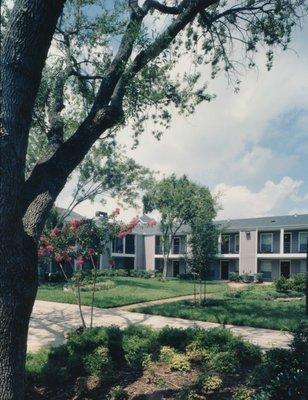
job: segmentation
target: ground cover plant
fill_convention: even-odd
[[[233,335],[228,329],[218,328],[207,330],[196,328],[184,330],[167,327],[159,331],[143,326],[132,326],[122,331],[116,327],[88,329],[71,333],[66,344],[52,349],[44,348],[34,354],[29,354],[27,358],[27,400],[56,399],[60,400],[83,399],[117,400],[122,399],[164,399],[185,400],[189,399],[272,400],[304,400],[308,385],[306,377],[308,370],[308,328],[304,325],[297,331],[290,349],[275,349],[262,353],[259,348]]]
[[[273,285],[268,286],[250,285],[242,289],[222,291],[216,293],[201,306],[195,305],[191,300],[185,300],[173,303],[166,303],[159,305],[145,306],[137,308],[135,311],[151,314],[176,317],[197,320],[249,326],[273,329],[295,331],[303,318],[305,320],[305,308],[304,299],[298,292],[294,293],[285,293],[277,292]],[[296,296],[294,299],[288,297],[291,295]]]
[[[94,306],[102,308],[112,307],[165,298],[193,294],[194,288],[193,282],[189,281],[150,279],[144,279],[133,277],[113,276],[103,277],[107,281],[115,283],[115,286],[107,290],[98,290],[95,295]],[[72,292],[63,290],[63,283],[43,285],[38,288],[37,300],[43,300],[75,304],[75,298]],[[208,293],[215,293],[226,290],[226,284],[214,282],[210,282],[208,286]],[[83,305],[90,305],[92,297],[90,292],[81,292],[81,301]]]

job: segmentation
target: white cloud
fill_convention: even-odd
[[[150,126],[141,138],[139,147],[134,151],[128,152],[137,162],[166,174],[174,172],[178,174],[188,174],[191,178],[211,187],[214,191],[221,190],[225,193],[222,202],[225,210],[220,213],[220,217],[250,217],[269,214],[286,213],[294,207],[294,202],[300,205],[300,209],[305,209],[307,198],[298,194],[299,187],[304,188],[305,168],[299,169],[299,159],[293,154],[288,154],[288,148],[282,155],[273,143],[266,145],[262,140],[266,137],[272,122],[293,109],[307,109],[308,97],[308,82],[307,75],[308,53],[304,39],[308,29],[307,23],[305,30],[299,34],[292,45],[296,52],[284,52],[276,57],[273,70],[268,73],[264,67],[264,55],[260,54],[258,58],[260,68],[258,72],[251,72],[241,77],[242,83],[240,94],[235,94],[222,77],[210,83],[209,90],[217,94],[217,99],[209,104],[203,104],[198,107],[195,115],[185,118],[175,115],[170,130],[165,133],[159,142],[150,135]],[[100,204],[84,204],[80,209],[88,216],[93,216],[95,209],[106,208]],[[129,128],[119,134],[119,142],[130,145]],[[299,151],[308,151],[303,137],[300,142]],[[306,126],[307,116],[303,116],[298,126]],[[60,196],[59,202],[69,195],[67,191],[65,195]],[[134,210],[127,213],[130,217],[136,214]],[[279,131],[275,136],[275,140],[279,141]],[[107,211],[113,207],[108,202]],[[189,67],[182,63],[183,70]],[[297,176],[294,179],[284,175]]]
[[[218,214],[218,218],[239,218],[265,216],[266,215],[273,214],[278,207],[288,198],[293,195],[297,195],[299,189],[303,183],[302,181],[298,181],[286,176],[282,178],[280,182],[276,183],[272,181],[266,181],[263,187],[258,191],[252,191],[246,186],[231,186],[223,183],[219,184],[214,188],[213,193],[220,195],[220,202],[223,208]]]

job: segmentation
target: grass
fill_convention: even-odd
[[[134,310],[142,313],[168,316],[172,316],[186,319],[206,321],[228,324],[266,328],[271,329],[295,331],[301,320],[304,320],[305,311],[304,299],[287,302],[278,299],[283,295],[276,292],[272,286],[268,287],[255,287],[251,286],[247,289],[227,292],[223,293],[220,291],[203,306],[195,306],[192,301],[181,301],[173,303],[167,303],[159,305],[140,307]]]
[[[95,297],[95,307],[104,308],[114,307],[142,302],[179,296],[193,294],[193,283],[189,281],[172,280],[162,281],[155,279],[148,279],[128,277],[108,277],[107,280],[115,283],[115,287],[107,290],[97,291]],[[40,300],[68,303],[77,303],[73,292],[63,292],[63,284],[41,285],[38,290],[37,299]],[[208,292],[212,294],[216,294],[224,292],[227,287],[225,283],[212,282],[208,284]],[[91,292],[82,292],[82,305],[90,305],[92,296]]]

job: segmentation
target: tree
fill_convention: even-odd
[[[185,176],[178,178],[174,174],[169,177],[163,179],[151,188],[145,195],[143,199],[145,212],[151,212],[155,210],[159,211],[160,215],[161,244],[164,262],[163,271],[163,277],[166,278],[172,244],[175,236],[180,232],[181,228],[189,226],[196,219],[198,214],[202,215],[206,217],[205,221],[211,220],[216,216],[215,207],[215,203],[208,188],[200,186],[190,180]]]
[[[199,305],[206,299],[206,282],[208,275],[210,262],[214,260],[217,254],[218,240],[218,235],[219,233],[216,226],[208,215],[204,215],[202,208],[201,210],[191,222],[191,233],[189,237],[189,245],[190,251],[187,258],[187,261],[191,268],[191,271],[199,276],[200,287],[199,294]],[[203,291],[202,288],[202,281],[203,283]]]
[[[140,5],[137,0],[117,0],[113,3],[96,0],[15,0],[12,10],[9,1],[3,0],[1,17],[0,144],[0,378],[0,399],[22,399],[24,395],[24,371],[29,320],[37,290],[37,245],[48,214],[68,178],[98,140],[108,140],[116,135],[126,122],[133,126],[136,140],[150,118],[155,124],[154,135],[159,136],[164,128],[169,126],[174,108],[185,114],[193,112],[199,102],[212,99],[201,80],[201,66],[205,63],[211,65],[213,78],[222,70],[237,81],[236,75],[240,65],[253,66],[253,55],[263,44],[266,48],[269,68],[276,48],[287,49],[294,27],[299,23],[304,11],[304,0],[243,0],[237,5],[233,1],[197,0],[185,0],[163,3],[158,0],[146,0]],[[41,121],[47,124],[45,151],[26,178],[25,171],[30,129],[35,129]],[[195,67],[179,76],[175,71],[180,56],[189,56]],[[80,105],[81,113],[74,113],[76,103]]]
[[[73,192],[72,199],[66,210],[61,216],[58,223],[62,223],[65,218],[79,205],[86,200],[93,201],[100,201],[102,205],[106,204],[106,198],[116,199],[118,203],[128,205],[135,207],[139,206],[138,201],[140,198],[140,194],[153,184],[154,180],[154,174],[151,170],[136,163],[132,158],[128,157],[124,154],[124,149],[120,149],[111,144],[106,145],[103,141],[93,148],[76,170],[77,174],[77,182]]]

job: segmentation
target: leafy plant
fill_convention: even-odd
[[[232,400],[254,400],[254,398],[255,390],[246,386],[241,386],[237,388],[232,398]]]
[[[168,364],[172,370],[181,371],[182,371],[186,372],[191,370],[191,365],[188,358],[186,354],[176,352],[175,350],[169,347],[165,346],[163,346],[160,351],[160,360]]]

